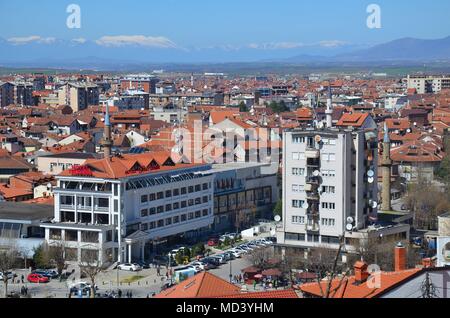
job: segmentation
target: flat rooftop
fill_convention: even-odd
[[[98,154],[90,153],[70,152],[72,153],[59,153],[47,155],[42,156],[42,157],[49,158],[58,158],[77,159],[96,159],[100,156]]]
[[[214,172],[225,171],[242,169],[249,168],[261,167],[270,165],[269,163],[265,163],[239,162],[229,162],[231,163],[217,164],[213,164],[212,167],[212,171]]]
[[[0,202],[0,220],[8,220],[31,221],[51,219],[54,214],[54,206],[52,205],[31,204],[16,202]]]

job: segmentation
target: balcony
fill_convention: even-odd
[[[320,231],[320,227],[318,223],[313,223],[315,224],[306,224],[305,227],[306,231],[309,232],[318,232]]]
[[[320,168],[320,159],[312,159],[308,158],[306,161],[306,166],[310,168],[316,169]]]
[[[306,180],[306,184],[315,185],[319,186],[318,185],[320,184],[320,180],[319,177],[309,176],[307,178],[306,176],[305,182]]]
[[[316,149],[312,148],[307,148],[305,152],[305,157],[308,159],[319,159],[320,157],[320,151]]]
[[[316,192],[307,192],[307,200],[312,201],[319,201],[320,199],[320,197],[318,193]]]

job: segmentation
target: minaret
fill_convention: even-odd
[[[327,107],[326,112],[325,110],[326,118],[326,124],[327,128],[333,127],[332,126],[332,112],[333,114],[332,107],[332,96],[331,87],[331,83],[330,83],[328,88]]]
[[[109,106],[110,105],[106,104],[106,112],[104,122],[104,135],[102,143],[104,154],[104,158],[110,158],[111,156],[112,141],[111,132],[111,128],[109,112]]]
[[[385,122],[384,127],[383,150],[382,160],[381,164],[382,174],[382,200],[381,211],[391,211],[391,171],[392,161],[390,157],[390,142],[389,133],[387,128],[387,124]]]

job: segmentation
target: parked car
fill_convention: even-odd
[[[0,280],[3,280],[5,276],[9,279],[13,279],[15,274],[13,272],[9,271],[5,272],[0,272]]]
[[[138,265],[143,269],[149,269],[150,267],[150,265],[148,263],[144,262],[140,261],[142,262],[137,262]]]
[[[57,272],[58,271],[53,270],[49,270],[37,269],[31,272],[34,273],[41,275],[50,279],[57,278],[59,276]]]
[[[235,259],[236,258],[233,254],[233,253],[226,251],[222,254],[220,255],[223,255],[226,261],[230,261]]]
[[[219,239],[215,238],[210,238],[207,243],[208,246],[213,247],[218,245],[219,241]]]
[[[27,281],[31,283],[47,283],[49,282],[49,278],[39,274],[33,273],[32,273],[27,276]]]
[[[135,263],[123,263],[125,264],[121,264],[116,267],[120,270],[134,271],[138,271],[142,270],[142,268],[139,264]]]
[[[230,253],[232,254],[234,258],[239,258],[242,256],[240,255],[244,253],[243,252],[236,250],[232,249],[234,250],[229,250],[225,252]]]
[[[219,260],[219,259],[211,257],[207,257],[207,258],[200,259],[200,261],[204,263],[211,264],[217,267],[221,265],[220,261]]]
[[[199,261],[195,261],[190,264],[190,265],[198,267],[199,269],[203,271],[203,270],[207,270],[208,269],[208,265],[205,263]]]
[[[171,252],[167,253],[173,257],[180,251],[188,248],[186,247],[181,246],[181,247],[176,248],[170,251]]]
[[[211,258],[216,259],[218,260],[219,264],[226,264],[227,262],[227,260],[226,260],[224,255],[218,255],[216,256],[211,256]]]

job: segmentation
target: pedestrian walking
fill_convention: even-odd
[[[130,291],[129,296],[129,298],[132,298],[132,291]]]
[[[22,273],[21,278],[21,283],[24,284],[24,276]]]
[[[118,291],[118,297],[121,298],[122,296],[122,292],[120,288]]]

